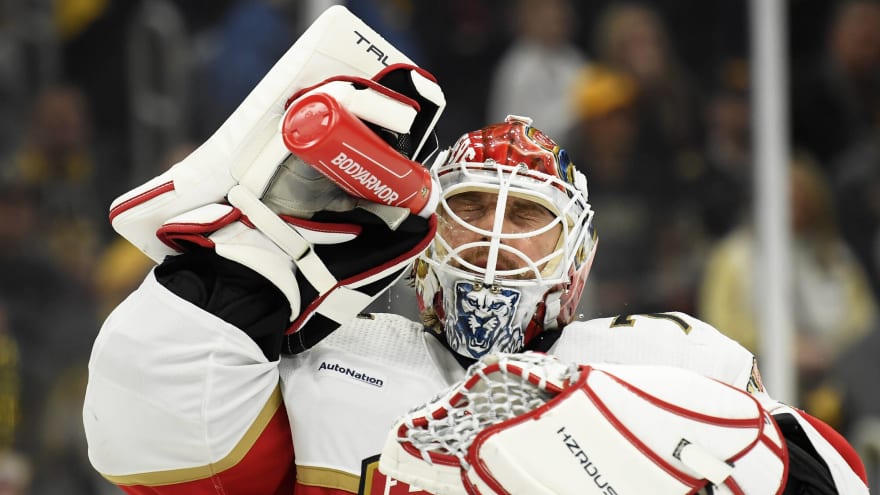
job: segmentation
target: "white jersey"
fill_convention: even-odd
[[[421,325],[397,315],[375,314],[343,326],[313,348],[299,355],[283,358],[280,365],[284,396],[295,443],[298,478],[301,484],[333,484],[335,488],[353,490],[363,477],[378,483],[387,481],[374,473],[381,447],[394,421],[411,407],[424,402],[462,377],[464,370]],[[569,361],[662,364],[689,368],[743,389],[749,385],[753,361],[749,352],[711,327],[686,315],[675,314],[665,317],[630,316],[627,324],[615,324],[615,318],[605,318],[568,325],[549,352]],[[387,487],[376,485],[372,493],[385,493]]]
[[[380,474],[376,468],[388,430],[400,416],[461,378],[465,371],[440,341],[419,324],[397,315],[379,314],[356,318],[307,351],[271,363],[243,332],[167,292],[152,275],[108,318],[97,339],[90,362],[90,379],[83,412],[91,460],[96,469],[131,494],[224,493],[321,495],[426,493]],[[687,368],[747,390],[756,386],[752,354],[708,325],[679,312],[606,318],[574,323],[566,327],[548,352],[568,361],[672,365]]]

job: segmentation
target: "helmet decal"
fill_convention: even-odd
[[[523,346],[524,329],[514,323],[514,319],[521,296],[520,291],[509,288],[491,289],[485,286],[468,281],[461,280],[455,283],[455,313],[447,316],[446,332],[449,345],[460,354],[478,359],[489,352],[515,352]]]
[[[571,161],[566,150],[564,149],[560,149],[557,154],[558,160],[558,172],[560,176],[564,178],[567,183],[575,183],[575,166]]]
[[[575,175],[575,168],[568,155],[567,151],[556,144],[551,138],[541,131],[533,127],[529,127],[526,134],[530,141],[553,155],[557,166],[556,171],[556,175],[569,183],[574,183]]]

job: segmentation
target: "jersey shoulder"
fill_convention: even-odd
[[[647,345],[654,342],[671,341],[687,342],[691,345],[709,346],[744,349],[741,345],[708,323],[686,313],[680,312],[660,312],[658,313],[626,314],[574,322],[565,327],[563,335],[573,336],[578,333],[615,339],[629,339],[636,338]]]
[[[580,362],[663,365],[680,367],[693,370],[721,380],[743,389],[761,388],[753,354],[711,325],[688,314],[680,312],[665,312],[661,313],[627,314],[570,323],[564,328],[561,336],[549,352],[566,360]]]

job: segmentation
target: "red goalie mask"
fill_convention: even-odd
[[[546,135],[532,126],[530,119],[511,116],[503,122],[463,135],[454,146],[439,156],[431,171],[441,188],[438,235],[418,261],[415,278],[421,311],[436,315],[451,347],[462,355],[477,358],[491,352],[519,352],[542,330],[556,328],[572,320],[591,265],[596,245],[592,224],[593,212],[588,202],[586,178],[571,163],[565,151]]]

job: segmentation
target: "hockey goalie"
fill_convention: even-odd
[[[114,201],[109,212],[113,228],[157,263],[144,282],[109,315],[93,344],[83,414],[90,460],[96,471],[131,495],[385,495],[441,493],[733,493],[867,493],[862,466],[847,444],[829,428],[765,396],[751,353],[707,324],[680,312],[573,321],[598,244],[586,181],[563,149],[526,117],[515,116],[466,133],[442,152],[432,132],[446,104],[439,82],[343,7],[336,5],[325,11],[268,73],[214,135],[179,164]],[[404,275],[411,275],[422,317],[418,322],[393,314],[362,314],[371,301]],[[502,394],[483,393],[504,382]]]

